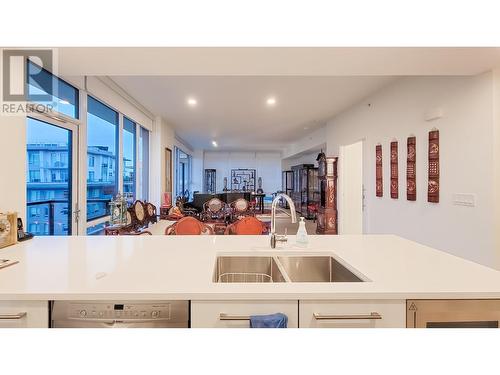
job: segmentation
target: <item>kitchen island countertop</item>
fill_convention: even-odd
[[[309,236],[308,248],[296,248],[294,236],[289,236],[289,243],[276,249],[270,249],[268,236],[144,236],[102,236],[40,237],[0,250],[0,258],[19,260],[18,264],[0,270],[0,300],[98,300],[102,299],[137,300],[166,299],[215,300],[236,299],[240,300],[339,299],[425,299],[500,298],[500,272],[478,264],[393,235],[371,235]],[[212,282],[216,255],[280,255],[304,253],[314,255],[331,254],[370,281],[364,282],[322,283],[248,283],[220,284]]]

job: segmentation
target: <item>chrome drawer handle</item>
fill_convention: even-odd
[[[13,314],[0,314],[0,320],[16,320],[24,318],[27,314],[26,312],[19,312],[21,313]]]
[[[224,313],[220,313],[219,318],[221,320],[250,320],[250,317],[247,315],[231,315]]]
[[[377,320],[382,319],[382,317],[379,313],[375,312],[372,312],[368,315],[364,314],[358,315],[332,315],[317,313],[313,313],[314,318],[317,320],[353,320],[351,319],[360,320]]]

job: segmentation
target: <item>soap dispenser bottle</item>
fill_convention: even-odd
[[[302,247],[306,247],[308,243],[308,236],[305,225],[304,217],[300,217],[299,225],[298,230],[296,236],[296,243],[297,245]]]

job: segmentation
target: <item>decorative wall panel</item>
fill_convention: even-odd
[[[407,200],[412,201],[416,201],[416,137],[408,137],[407,142],[407,171],[406,175],[407,179]]]
[[[437,203],[439,202],[440,179],[439,156],[439,130],[433,130],[429,132],[429,139],[428,160],[429,164],[428,175],[428,202]]]
[[[256,175],[256,169],[231,169],[231,191],[255,191]]]
[[[391,198],[398,199],[398,193],[399,189],[398,180],[398,141],[394,141],[390,143],[391,155],[390,163],[391,179]]]
[[[376,145],[376,196],[378,197],[382,197],[383,195],[383,175],[382,154],[382,145]]]

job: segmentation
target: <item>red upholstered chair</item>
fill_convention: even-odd
[[[233,234],[240,235],[261,235],[265,233],[267,229],[264,223],[252,216],[248,216],[243,218],[228,226],[224,234],[229,235]]]
[[[209,235],[214,234],[212,228],[193,217],[187,216],[189,217],[184,217],[175,223],[165,229],[165,235]]]

